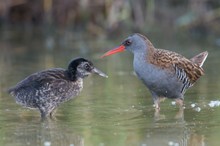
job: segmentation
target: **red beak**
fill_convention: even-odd
[[[107,52],[103,55],[100,57],[102,58],[113,54],[121,52],[125,50],[125,46],[123,45],[120,46]]]

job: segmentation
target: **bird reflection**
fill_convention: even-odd
[[[142,143],[143,144],[151,146],[161,145],[178,146],[201,146],[205,145],[204,139],[204,135],[195,134],[192,129],[188,127],[184,124],[176,123],[178,124],[171,123],[167,123],[163,124],[162,123],[158,124],[155,124],[150,130],[149,128],[145,135],[147,137],[143,138]]]
[[[170,113],[168,114],[161,114],[159,110],[151,111],[154,116],[153,115],[152,121],[152,125],[148,125],[148,126],[144,133],[142,138],[138,140],[142,143],[139,145],[146,146],[166,145],[173,146],[201,146],[205,145],[204,136],[205,135],[200,135],[194,132],[193,127],[189,126],[187,122],[185,121],[184,116],[184,110],[188,110],[189,109],[180,108],[175,114],[170,117]],[[128,137],[127,142],[132,143],[133,143]],[[133,135],[129,135],[130,138]],[[148,114],[146,113],[145,113],[143,114]],[[149,110],[148,113],[149,115]]]

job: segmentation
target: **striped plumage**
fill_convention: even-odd
[[[184,93],[184,91],[193,85],[200,77],[200,76],[204,75],[204,71],[200,66],[200,64],[197,64],[181,55],[171,51],[160,49],[156,49],[152,47],[148,54],[147,58],[149,62],[150,63],[155,65],[161,68],[162,69],[166,69],[170,71],[175,73],[177,78],[181,81],[184,85],[181,91],[181,93]],[[208,54],[207,52],[203,52],[203,54]]]
[[[42,118],[49,116],[53,116],[56,109],[60,104],[71,99],[75,97],[80,93],[83,88],[83,78],[87,76],[92,73],[96,73],[102,76],[107,77],[104,73],[95,68],[91,62],[85,59],[81,58],[77,58],[70,62],[68,69],[57,68],[51,69],[46,70],[35,73],[29,76],[23,80],[19,82],[16,86],[9,89],[10,94],[15,97],[17,103],[25,107],[39,109]]]

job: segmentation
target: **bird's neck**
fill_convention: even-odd
[[[68,70],[65,71],[65,72],[67,79],[68,79],[72,81],[76,81],[80,78],[76,76],[78,75],[74,72],[72,72]]]
[[[149,63],[152,62],[153,58],[154,60],[154,54],[156,50],[150,41],[148,43],[146,40],[146,44],[147,44],[145,48],[140,51],[138,51],[134,52],[134,60],[141,62]]]

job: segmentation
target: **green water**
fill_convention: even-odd
[[[207,104],[214,100],[220,100],[220,92],[219,61],[220,51],[218,47],[201,44],[197,42],[188,42],[187,44],[170,40],[161,40],[154,39],[155,46],[162,47],[178,52],[188,57],[190,57],[206,49],[210,52],[207,60],[204,65],[206,73],[185,95],[185,110],[181,113],[177,107],[171,104],[172,100],[166,100],[161,105],[161,110],[160,115],[156,115],[152,106],[152,99],[147,89],[137,78],[133,73],[132,62],[132,55],[127,52],[101,59],[100,56],[111,47],[116,46],[123,40],[125,36],[118,40],[112,41],[106,39],[80,40],[59,40],[54,42],[55,45],[51,47],[49,42],[37,39],[17,40],[1,40],[0,45],[0,105],[0,145],[9,146],[49,145],[54,146],[133,146],[178,146],[215,146],[219,145],[220,125],[220,107],[211,107]],[[79,97],[61,105],[58,109],[56,116],[56,120],[51,120],[41,121],[39,115],[38,111],[30,110],[17,105],[12,97],[6,93],[7,89],[30,74],[44,69],[56,67],[61,67],[65,68],[70,60],[78,56],[82,56],[93,61],[96,67],[109,75],[108,79],[93,75],[84,80],[84,88]],[[197,106],[191,107],[192,103]]]

